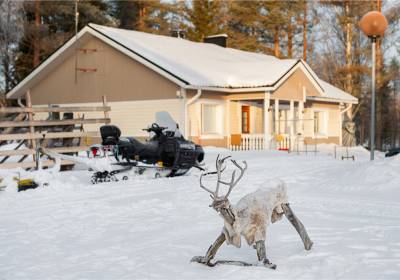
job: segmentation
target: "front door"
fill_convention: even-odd
[[[242,106],[242,133],[246,134],[250,133],[250,106]]]

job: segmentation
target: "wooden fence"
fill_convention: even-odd
[[[13,120],[0,121],[0,126],[3,130],[0,135],[0,143],[6,141],[19,141],[19,144],[12,150],[1,150],[0,153],[0,169],[21,167],[22,168],[32,168],[37,167],[39,158],[37,152],[39,146],[58,153],[75,153],[88,150],[87,143],[82,143],[82,138],[91,138],[100,137],[99,131],[91,132],[83,131],[83,124],[106,124],[110,123],[109,112],[111,109],[107,104],[106,97],[103,95],[102,106],[50,107],[32,107],[29,91],[26,96],[26,107],[4,107],[0,108],[0,114],[17,114]],[[62,113],[73,113],[72,118],[61,119],[35,120],[35,113]],[[76,118],[75,115],[81,112],[104,112],[104,118]],[[50,139],[58,140],[62,143],[67,142],[60,147],[47,147]],[[41,161],[42,166],[45,167],[55,164],[51,159]],[[17,128],[27,128],[27,131],[23,133],[11,133]],[[22,156],[17,162],[7,162],[13,156]],[[78,144],[74,146],[66,139],[78,139]],[[70,165],[74,162],[62,160],[61,165]],[[25,143],[25,148],[20,149],[23,145]]]

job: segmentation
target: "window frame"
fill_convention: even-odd
[[[211,100],[202,100],[200,103],[200,111],[201,115],[200,120],[201,118],[200,137],[202,139],[218,139],[223,138],[223,132],[225,119],[224,114],[224,110],[223,103],[217,101]],[[204,131],[205,116],[204,113],[204,106],[208,106],[206,105],[216,106],[216,114],[215,119],[217,123],[216,124],[216,131],[214,132],[210,132]]]
[[[329,122],[329,111],[321,109],[314,109],[313,112],[313,133],[314,137],[312,138],[328,138]],[[316,121],[315,117],[315,113],[322,114],[322,130],[320,127],[318,132],[315,128]],[[320,125],[320,123],[317,124]]]

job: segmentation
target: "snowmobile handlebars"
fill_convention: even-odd
[[[157,134],[161,133],[163,130],[167,129],[167,127],[162,127],[157,124],[158,123],[153,123],[150,127],[142,129],[143,131],[152,132],[156,133]]]

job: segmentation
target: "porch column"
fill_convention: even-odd
[[[303,124],[303,115],[304,107],[304,103],[303,101],[299,101],[298,108],[298,115],[299,121],[298,126],[299,124],[298,131],[298,132],[302,134],[304,137]]]
[[[264,97],[264,140],[264,149],[268,150],[270,147],[270,121],[269,114],[270,98],[270,94],[269,92],[265,92]]]
[[[279,99],[275,99],[274,113],[275,121],[275,134],[278,135],[280,130],[279,112]]]
[[[340,110],[339,117],[340,128],[339,133],[339,146],[342,146],[343,144],[343,115],[341,109],[338,110]],[[342,105],[343,106],[342,102],[340,105]],[[342,106],[339,106],[339,107],[340,108]]]
[[[188,137],[189,124],[188,117],[189,119],[188,112],[187,97],[186,93],[186,89],[182,88],[181,88],[179,92],[179,97],[181,98],[181,102],[183,106],[181,121],[180,127],[179,127],[182,134],[187,140]],[[178,91],[177,94],[178,96]]]
[[[290,121],[289,123],[290,133],[290,149],[294,148],[293,147],[294,141],[295,140],[294,133],[295,118],[294,109],[294,101],[292,100],[290,100],[290,113],[289,117]]]
[[[227,148],[230,148],[231,142],[231,133],[230,116],[230,101],[228,98],[225,103],[225,107],[226,125],[227,145]]]
[[[303,121],[304,117],[303,113],[304,109],[304,105],[306,101],[306,99],[307,91],[305,86],[302,87],[303,97],[301,101],[299,101],[299,118],[300,120],[299,124],[300,126],[299,131],[302,135],[304,138],[304,123]]]

